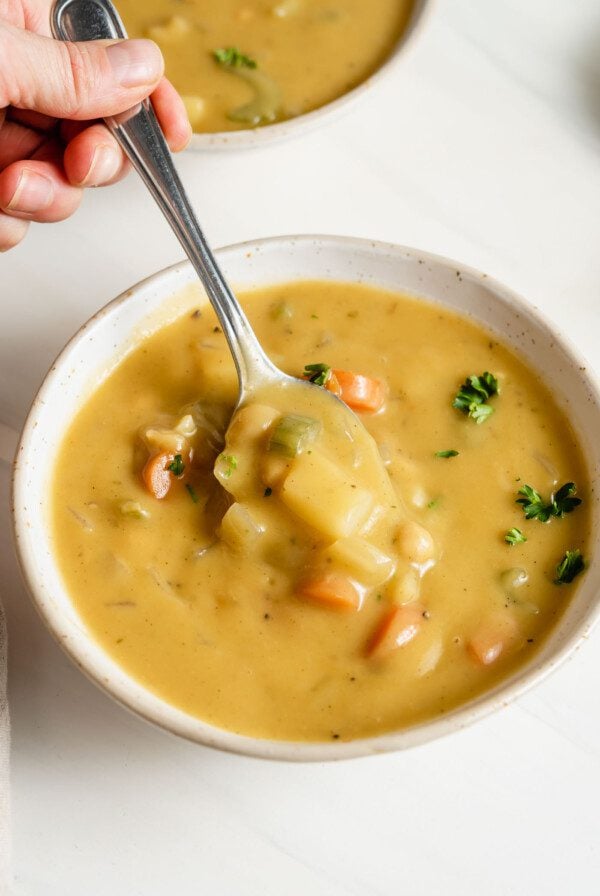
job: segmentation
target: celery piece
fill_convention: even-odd
[[[294,457],[302,452],[306,446],[315,440],[320,431],[321,426],[319,421],[312,418],[292,414],[282,416],[275,426],[268,445],[268,451],[283,454],[289,457]]]

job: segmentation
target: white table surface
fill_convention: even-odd
[[[373,896],[381,894],[468,894],[542,896],[600,893],[600,631],[552,678],[515,704],[464,732],[404,754],[331,765],[294,766],[233,757],[179,741],[127,714],[91,685],[66,659],[43,628],[17,578],[8,537],[7,465],[1,472],[0,590],[6,603],[11,641],[10,689],[13,726],[14,865],[19,896],[196,896]],[[221,155],[185,155],[178,164],[210,239],[215,245],[280,233],[324,232],[381,238],[449,255],[493,274],[542,307],[600,369],[600,2],[589,0],[440,0],[427,28],[393,78],[348,116],[303,138],[258,151]],[[41,378],[55,354],[80,323],[119,291],[182,256],[177,244],[135,178],[124,185],[88,194],[79,213],[66,224],[34,228],[24,245],[0,260],[0,423],[18,429]]]

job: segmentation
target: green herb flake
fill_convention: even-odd
[[[199,498],[195,490],[191,484],[187,483],[186,483],[185,487],[188,492],[190,496],[190,497],[195,504],[199,502]]]
[[[522,496],[516,499],[516,503],[522,505],[526,519],[536,519],[541,522],[548,522],[551,517],[562,518],[566,514],[572,512],[583,502],[575,496],[577,489],[574,482],[567,482],[546,502],[537,490],[526,484],[520,488],[518,494]]]
[[[556,567],[556,577],[553,584],[559,585],[571,583],[577,575],[584,571],[585,567],[585,562],[580,550],[576,549],[571,551],[567,550],[564,556]]]
[[[555,494],[552,501],[553,511],[553,515],[562,518],[565,514],[573,511],[576,507],[582,503],[580,498],[574,497],[577,490],[576,486],[574,482],[566,482]]]
[[[332,371],[331,367],[323,363],[306,364],[302,376],[307,379],[312,383],[319,386],[325,386],[331,377]]]
[[[223,474],[226,478],[230,478],[233,472],[237,469],[238,461],[236,456],[232,455],[221,454],[219,457],[219,462],[224,466]]]
[[[468,377],[460,388],[451,405],[473,419],[477,424],[481,424],[492,414],[494,409],[487,403],[490,398],[500,393],[498,379],[492,374],[486,371],[479,376],[472,375]]]
[[[218,64],[228,68],[242,68],[257,69],[257,62],[241,51],[236,47],[227,47],[214,50],[213,55]]]
[[[264,497],[269,497],[272,495],[272,491],[273,491],[271,487],[267,487],[264,491]]]
[[[182,458],[182,454],[176,454],[172,462],[168,465],[167,469],[172,472],[175,476],[179,477],[183,475],[185,469],[185,465]]]
[[[434,456],[441,458],[451,458],[459,455],[459,452],[453,449],[445,450],[436,452]]]
[[[527,539],[520,529],[513,527],[505,534],[504,538],[505,542],[512,546],[513,546],[519,543],[523,543],[527,541]]]

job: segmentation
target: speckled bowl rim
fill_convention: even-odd
[[[409,20],[390,54],[372,74],[350,91],[314,110],[287,120],[264,126],[230,131],[209,133],[194,133],[187,148],[190,152],[223,151],[256,148],[278,142],[314,130],[326,122],[335,120],[361,100],[365,99],[380,82],[391,74],[405,57],[407,49],[414,44],[432,12],[435,0],[415,0],[415,4]]]
[[[43,621],[62,648],[87,677],[125,708],[167,731],[197,743],[248,756],[284,761],[323,761],[347,759],[402,750],[425,743],[464,728],[516,699],[542,680],[577,650],[600,617],[600,566],[594,559],[550,639],[557,642],[547,657],[548,644],[513,675],[473,701],[445,715],[399,731],[356,740],[313,743],[260,739],[217,728],[176,708],[144,688],[105,653],[83,626],[70,623],[54,604],[35,568],[37,546],[27,542],[27,457],[38,434],[38,418],[41,407],[50,400],[56,400],[55,390],[72,351],[82,340],[92,338],[95,326],[149,288],[164,287],[165,298],[173,297],[186,284],[168,285],[183,274],[190,283],[194,276],[188,261],[159,271],[118,296],[83,325],[55,360],[31,406],[18,446],[13,471],[12,503],[15,544],[23,578]],[[223,263],[229,254],[241,253],[248,257],[257,252],[274,250],[285,252],[295,247],[309,247],[315,252],[343,249],[413,262],[438,268],[450,277],[485,285],[494,301],[515,312],[526,326],[529,321],[543,331],[577,374],[594,409],[595,422],[600,426],[600,387],[584,358],[535,307],[488,275],[450,259],[402,246],[349,237],[299,235],[260,239],[227,246],[216,253]],[[577,606],[587,603],[587,607],[568,635],[560,636],[568,614],[573,615]],[[597,541],[599,529],[598,498],[594,507],[592,529]],[[402,283],[395,288],[402,292]],[[435,300],[445,304],[443,297]],[[485,325],[485,318],[477,317]]]

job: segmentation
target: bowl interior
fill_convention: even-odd
[[[424,23],[427,14],[433,4],[433,0],[415,0],[409,20],[390,54],[370,77],[339,97],[314,110],[287,120],[256,128],[249,128],[231,131],[210,133],[194,133],[188,148],[193,151],[212,150],[224,150],[257,147],[286,139],[299,133],[313,130],[327,119],[331,120],[341,114],[362,96],[366,94],[382,78],[391,72]]]
[[[85,673],[120,702],[147,719],[192,740],[230,750],[269,758],[312,760],[335,759],[406,748],[461,727],[508,701],[551,670],[588,632],[599,611],[597,563],[592,562],[562,620],[538,653],[493,691],[443,717],[402,731],[346,743],[296,743],[260,740],[217,729],[165,703],[131,679],[91,638],[71,603],[54,560],[47,502],[55,459],[64,434],[79,406],[122,357],[144,336],[198,304],[202,296],[190,264],[182,263],[155,275],[112,302],[83,327],[64,350],[49,373],[31,409],[17,454],[13,495],[17,549],[26,581],[43,619],[64,648]],[[232,246],[217,253],[227,278],[240,290],[298,279],[330,279],[369,283],[427,298],[480,321],[523,356],[550,387],[578,433],[592,482],[600,467],[600,394],[584,363],[532,307],[484,275],[448,260],[405,248],[361,240],[330,237],[285,237]],[[590,547],[592,558],[597,554],[599,495],[591,494],[594,540]]]

